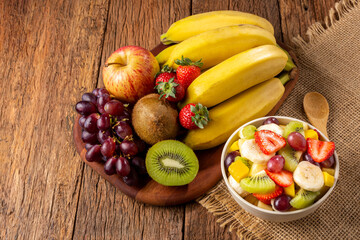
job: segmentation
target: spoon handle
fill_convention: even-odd
[[[310,122],[313,126],[319,130],[328,138],[327,127],[327,119],[319,119],[313,118],[309,116],[307,116]]]

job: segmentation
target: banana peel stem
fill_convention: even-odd
[[[288,72],[284,72],[282,73],[278,76],[278,77],[283,85],[284,85],[290,80],[290,76],[289,76]]]
[[[293,69],[295,66],[295,65],[292,60],[293,59],[289,58],[284,68],[285,71],[289,71]]]
[[[161,42],[165,45],[169,45],[173,43],[174,43],[174,42],[170,40],[166,37],[166,33],[165,33],[161,35],[160,38]]]

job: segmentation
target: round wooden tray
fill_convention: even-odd
[[[126,185],[117,174],[110,176],[104,173],[103,163],[95,162],[88,162],[85,157],[86,152],[85,145],[81,138],[82,130],[78,122],[80,116],[78,116],[75,121],[73,131],[74,142],[78,153],[83,161],[121,191],[127,195],[141,202],[153,205],[163,206],[176,205],[185,203],[193,200],[205,193],[217,183],[221,179],[220,158],[223,147],[223,144],[214,148],[195,152],[199,160],[199,172],[195,179],[189,184],[185,186],[175,187],[169,187],[161,185],[151,179],[143,186],[140,188]],[[298,79],[298,70],[293,76],[293,77],[285,86],[285,92],[283,96],[274,108],[270,112],[268,115],[274,115],[288,96],[294,87]],[[151,51],[155,56],[168,46],[160,44]],[[283,44],[279,43],[280,46],[288,51],[297,66],[297,58],[289,48]]]

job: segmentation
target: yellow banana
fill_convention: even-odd
[[[161,40],[164,44],[168,44],[180,42],[185,40],[191,37],[204,32],[218,28],[232,25],[247,24],[255,25],[260,27],[268,31],[273,35],[274,33],[274,29],[271,23],[267,20],[259,16],[253,14],[236,11],[212,11],[214,12],[209,12],[190,16],[182,19],[176,22],[171,25],[167,32],[161,35]]]
[[[173,45],[168,47],[162,51],[156,56],[156,60],[158,61],[159,65],[163,65],[169,58],[173,50],[177,45],[175,44]]]
[[[285,66],[288,58],[286,54],[279,47],[272,45],[265,45],[247,50],[229,58],[203,73],[192,82],[188,88],[185,98],[179,107],[182,107],[189,103],[195,103],[199,102],[208,107],[211,107],[259,83],[272,78],[281,72]]]
[[[279,79],[275,78],[259,84],[233,97],[213,108],[209,112],[210,121],[205,127],[204,129],[200,129],[190,130],[184,139],[184,143],[195,150],[200,150],[214,147],[226,141],[229,136],[238,128],[243,124],[253,119],[265,116],[276,104],[282,96],[285,90]]]
[[[181,59],[182,56],[189,58],[193,61],[197,61],[201,58],[203,63],[202,70],[211,67],[240,52],[259,46],[268,44],[275,45],[276,41],[273,35],[267,31],[259,27],[251,25],[235,25],[233,26],[229,26],[205,32],[190,38],[176,45],[171,54],[166,64],[176,69],[177,65],[173,62],[177,59]]]

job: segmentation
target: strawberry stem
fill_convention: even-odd
[[[175,62],[177,65],[186,66],[196,66],[200,68],[204,65],[203,64],[201,61],[203,59],[197,60],[199,61],[194,62],[190,59],[188,58],[184,58],[184,56],[182,56],[181,59],[182,60],[176,59]]]
[[[194,106],[191,105],[190,108],[191,112],[195,114],[195,115],[191,117],[192,120],[195,124],[197,126],[201,129],[203,129],[205,125],[207,125],[209,121],[209,112],[206,106],[204,106],[200,103],[199,103]]]

